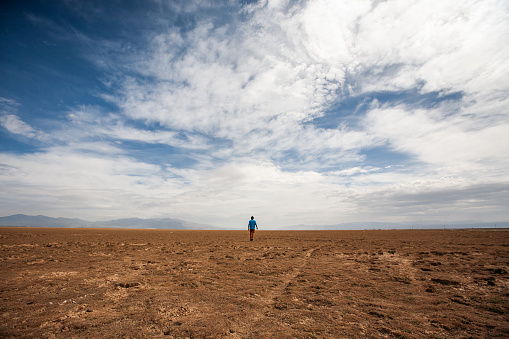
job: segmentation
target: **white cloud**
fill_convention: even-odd
[[[467,171],[484,167],[493,169],[498,171],[508,167],[509,159],[500,155],[505,154],[509,151],[509,124],[503,123],[492,126],[483,126],[476,128],[470,124],[465,124],[461,117],[452,116],[448,118],[444,118],[447,114],[443,112],[420,110],[410,111],[401,106],[397,107],[383,108],[371,110],[364,120],[365,126],[370,133],[386,140],[395,150],[415,156],[424,163],[436,166],[466,166]],[[479,174],[474,172],[469,175],[475,176]]]
[[[389,1],[380,3],[376,8],[362,16],[358,24],[359,30],[356,41],[359,70],[379,69],[380,74],[371,73],[368,81],[362,81],[363,91],[406,89],[416,87],[420,81],[424,83],[423,91],[463,91],[473,95],[480,91],[491,91],[495,88],[506,89],[505,79],[508,71],[506,57],[509,52],[506,42],[509,33],[508,6],[506,1],[487,1]]]
[[[9,170],[2,173],[1,177],[2,191],[0,198],[5,210],[15,210],[19,208],[19,199],[29,202],[35,202],[39,209],[36,213],[68,216],[77,215],[87,218],[99,219],[112,216],[121,217],[134,211],[139,215],[149,216],[153,211],[149,208],[145,208],[161,185],[166,185],[170,192],[174,187],[166,183],[160,167],[136,161],[125,156],[108,154],[103,156],[97,155],[98,148],[85,145],[83,150],[80,146],[60,147],[50,149],[45,152],[19,156],[1,153],[1,161]],[[90,150],[96,151],[90,154]]]
[[[346,176],[350,176],[358,174],[364,174],[372,172],[380,171],[382,169],[378,168],[369,166],[364,168],[362,167],[357,166],[339,171],[335,171],[328,173],[331,175]]]
[[[488,191],[498,185],[496,179],[491,185],[482,178],[467,178],[446,168],[428,168],[417,173],[403,169],[386,172],[376,168],[355,168],[326,175],[311,171],[287,172],[269,162],[259,162],[248,159],[239,159],[235,162],[209,168],[182,169],[161,167],[140,162],[121,154],[100,156],[98,151],[90,153],[91,145],[85,145],[83,150],[77,146],[53,148],[44,153],[21,156],[1,154],[4,171],[1,176],[2,191],[0,198],[4,210],[16,211],[22,199],[35,206],[31,213],[51,214],[55,216],[78,216],[94,220],[127,217],[161,217],[169,215],[192,221],[237,228],[240,221],[253,213],[267,227],[278,227],[303,223],[324,224],[364,220],[411,221],[426,215],[429,220],[436,217],[456,219],[459,211],[470,213],[474,207],[488,220],[503,216],[499,211],[490,218],[486,211],[494,211],[504,202],[504,189]]]
[[[0,116],[0,125],[10,132],[14,134],[20,135],[28,138],[42,140],[47,138],[46,134],[43,132],[35,129],[26,123],[22,121],[19,117],[13,114],[8,114]]]
[[[160,129],[150,129],[146,126],[137,127],[125,126],[129,122],[125,118],[117,114],[106,114],[94,107],[83,107],[68,114],[70,125],[64,130],[56,132],[54,137],[66,142],[89,138],[105,138],[120,141],[134,141],[142,143],[155,144],[164,144],[185,149],[203,150],[210,147],[208,139],[202,135],[190,133],[181,133]]]
[[[2,110],[7,110],[8,107],[15,107],[19,106],[19,103],[16,101],[12,99],[1,97],[0,98],[0,104],[2,108]]]
[[[277,3],[269,2],[269,6],[254,9],[249,21],[217,27],[207,20],[201,21],[193,31],[180,33],[175,30],[156,36],[151,43],[152,48],[141,62],[137,70],[156,79],[156,83],[127,79],[119,104],[130,117],[160,123],[171,129],[202,133],[232,141],[232,151],[220,150],[217,154],[247,154],[256,149],[265,149],[267,159],[276,158],[281,152],[293,150],[318,156],[324,149],[340,153],[348,152],[351,159],[360,149],[380,145],[379,139],[346,125],[340,130],[323,130],[301,124],[321,114],[328,105],[352,93],[410,90],[466,93],[464,113],[476,98],[483,98],[483,105],[501,109],[506,102],[504,91],[495,97],[486,95],[496,90],[507,90],[505,83],[509,51],[502,42],[508,31],[507,6],[498,1],[453,1],[427,2],[388,1],[375,4],[369,1],[323,1],[308,2],[305,7],[288,11],[286,2]]]
[[[213,138],[220,138],[231,141],[231,150],[219,150],[213,154],[244,156],[254,151],[264,150],[266,160],[279,158],[282,153],[290,151],[305,154],[300,161],[334,150],[337,159],[355,159],[358,149],[378,143],[364,133],[346,128],[334,130],[319,129],[303,123],[321,114],[321,110],[332,100],[336,100],[336,92],[344,81],[345,65],[348,60],[332,61],[338,58],[329,50],[323,51],[312,43],[315,39],[310,32],[329,37],[334,36],[324,31],[314,32],[312,23],[307,32],[299,27],[312,19],[313,13],[289,15],[278,6],[271,6],[255,11],[250,21],[240,24],[233,33],[228,26],[217,28],[207,21],[198,24],[196,29],[183,35],[174,31],[154,38],[149,60],[143,60],[137,70],[157,80],[154,84],[128,78],[118,103],[130,117],[159,123],[173,130],[203,133]],[[320,44],[328,47],[328,41]],[[326,7],[322,6],[319,11],[325,11]]]

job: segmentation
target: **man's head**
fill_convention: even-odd
[[[252,221],[254,218],[254,216],[251,216]]]

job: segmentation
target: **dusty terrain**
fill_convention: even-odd
[[[248,231],[192,231],[33,228],[0,228],[1,259],[0,264],[0,337],[67,338],[92,338],[101,337],[124,338],[204,338],[482,338],[509,337],[509,230],[368,231],[257,231],[254,242],[248,242]]]

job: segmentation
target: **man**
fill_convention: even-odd
[[[253,216],[251,216],[251,220],[249,220],[248,225],[248,229],[250,233],[250,241],[252,241],[254,240],[254,236],[255,228],[258,229],[258,227],[256,221],[255,221]]]

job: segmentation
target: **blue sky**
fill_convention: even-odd
[[[41,1],[4,2],[0,7],[0,216],[20,213],[82,218],[93,221],[130,217],[149,218],[169,217],[233,228],[243,228],[252,214],[261,225],[273,228],[299,224],[332,224],[361,221],[398,222],[481,220],[489,222],[509,220],[509,3],[505,1],[316,0],[312,1]]]

